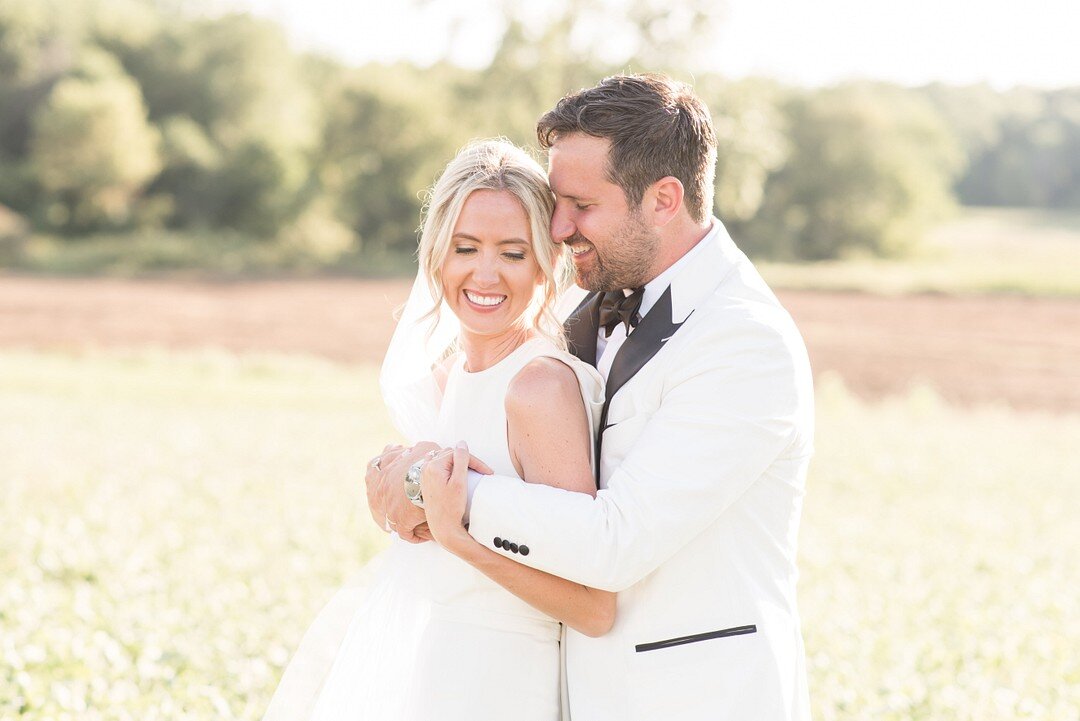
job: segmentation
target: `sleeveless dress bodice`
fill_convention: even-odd
[[[505,398],[510,382],[528,363],[555,350],[547,340],[537,338],[524,343],[493,366],[478,372],[466,371],[464,353],[452,359],[446,381],[434,436],[435,443],[451,448],[462,440],[466,441],[472,454],[489,465],[497,476],[521,478],[512,462],[508,443]],[[453,613],[455,607],[468,616],[491,614],[506,615],[499,621],[510,628],[520,621],[523,628],[539,630],[545,625],[551,637],[558,638],[560,630],[558,622],[510,593],[468,564],[434,543],[407,544],[395,538],[395,542],[405,544],[414,588],[442,606],[440,613]]]
[[[290,664],[263,721],[505,721],[559,721],[561,715],[560,658],[561,623],[524,602],[434,542],[410,544],[392,534],[390,547],[369,565],[369,581],[361,588],[344,588],[315,621]],[[506,392],[513,378],[531,361],[541,356],[557,358],[572,368],[578,377],[592,434],[602,405],[602,382],[595,370],[540,337],[527,341],[491,367],[478,372],[466,372],[464,354],[451,360],[432,440],[450,448],[465,439],[472,453],[490,466],[497,475],[519,478],[510,457],[505,407]]]

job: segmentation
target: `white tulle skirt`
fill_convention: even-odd
[[[558,721],[560,717],[560,625],[553,621],[494,610],[489,603],[470,604],[470,594],[456,594],[449,600],[427,590],[439,584],[442,565],[455,563],[438,555],[450,556],[432,544],[413,546],[397,540],[335,595],[306,633],[288,666],[263,721],[507,721]],[[448,572],[460,579],[462,570],[450,566]]]

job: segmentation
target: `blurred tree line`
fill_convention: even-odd
[[[348,67],[330,59],[291,51],[280,26],[242,13],[209,18],[185,13],[181,0],[5,0],[0,3],[0,224],[76,246],[105,233],[119,238],[157,232],[183,238],[233,238],[279,252],[277,258],[330,266],[413,252],[423,191],[459,147],[473,137],[501,135],[535,147],[534,120],[563,94],[621,70],[661,69],[683,78],[718,19],[707,0],[671,8],[653,0],[629,0],[615,17],[604,0],[570,0],[541,27],[527,20],[520,3],[504,2],[506,26],[492,63],[484,70],[464,70],[445,61],[424,69],[406,64]],[[712,110],[720,141],[715,208],[749,252],[775,258],[822,259],[857,253],[888,255],[903,253],[954,204],[1080,207],[1080,90],[995,92],[985,87],[930,86],[914,90],[869,82],[805,91],[760,79],[735,81],[699,74],[693,83]],[[627,40],[619,58],[599,56],[600,35],[616,30]]]

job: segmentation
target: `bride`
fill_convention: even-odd
[[[455,447],[459,463],[470,453],[498,473],[594,495],[593,440],[603,386],[596,370],[566,352],[555,305],[567,280],[565,251],[550,238],[549,223],[554,201],[543,170],[527,153],[503,140],[488,140],[470,144],[451,161],[431,192],[420,241],[418,278],[383,365],[383,390],[392,418],[406,436],[432,438],[442,446]],[[393,535],[390,548],[366,569],[369,580],[362,592],[346,588],[315,621],[284,676],[264,720],[352,721],[488,720],[557,721],[560,717],[560,623],[589,635],[603,635],[614,622],[615,596],[523,566],[478,544],[461,528],[462,500],[426,478],[420,462],[412,472],[426,480],[415,502],[424,505],[434,543],[409,543]],[[382,458],[387,465],[405,453],[393,451]],[[433,464],[451,460],[432,453],[426,459]],[[527,555],[527,545],[513,550]]]

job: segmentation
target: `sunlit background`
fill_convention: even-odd
[[[888,0],[725,0],[671,4],[640,2],[633,7],[657,13],[702,13],[693,34],[674,34],[670,43],[693,55],[694,65],[685,69],[688,75],[718,72],[726,77],[767,76],[786,83],[815,86],[862,78],[914,85],[936,82],[955,84],[987,83],[998,91],[1021,85],[1049,88],[1076,85],[1080,80],[1080,55],[1074,37],[1080,10],[1069,0],[1046,0],[1029,5],[999,0],[948,0],[944,2],[899,4]],[[492,62],[511,15],[539,30],[564,13],[580,19],[579,46],[614,64],[625,63],[638,50],[642,26],[631,17],[623,0],[513,4],[496,0],[378,3],[341,0],[232,0],[215,6],[250,11],[281,23],[297,49],[328,53],[350,64],[405,61],[427,66],[445,59],[461,66],[482,69]]]
[[[259,719],[305,626],[338,585],[386,543],[364,511],[360,482],[365,461],[394,436],[377,393],[377,367],[410,280],[423,193],[456,150],[472,138],[501,135],[533,148],[535,119],[564,94],[619,71],[664,71],[693,84],[712,112],[720,141],[715,210],[776,291],[807,339],[818,388],[818,440],[800,537],[802,611],[815,719],[1080,720],[1080,524],[1080,48],[1076,2],[702,1],[671,3],[643,0],[333,2],[329,0],[0,0],[0,719]]]

